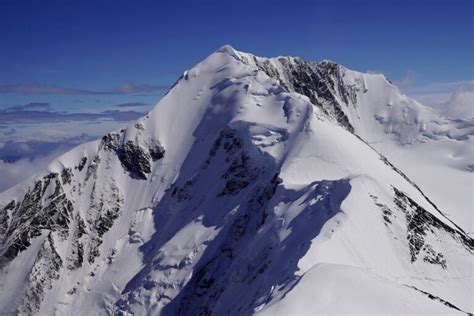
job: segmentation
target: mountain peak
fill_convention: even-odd
[[[223,45],[215,51],[218,53],[222,53],[227,54],[233,57],[238,58],[238,54],[241,53],[235,49],[234,48],[234,47],[228,44],[224,44],[226,45]]]
[[[318,309],[322,305],[299,295],[309,313],[333,311],[354,305],[346,295],[338,296],[344,287],[340,274],[352,276],[356,283],[371,289],[391,288],[383,305],[392,305],[396,312],[419,313],[427,310],[448,313],[456,309],[469,309],[470,299],[468,283],[461,278],[472,264],[473,241],[460,227],[449,220],[416,183],[374,148],[380,143],[394,147],[402,140],[434,139],[443,133],[439,128],[433,132],[422,107],[411,101],[378,77],[357,73],[331,63],[313,63],[294,58],[263,58],[237,51],[226,44],[182,76],[148,115],[122,130],[110,133],[95,141],[78,146],[55,161],[50,168],[22,185],[21,189],[0,193],[0,305],[6,313],[43,314],[98,314],[103,311],[113,314],[251,314],[259,312],[279,312],[272,309],[289,302],[309,284],[325,290],[324,311]],[[373,300],[374,291],[360,291],[360,309]],[[381,313],[384,307],[380,304],[369,311]],[[402,285],[391,280],[404,280]]]
[[[224,44],[215,51],[217,52],[233,54],[237,51],[229,44]]]

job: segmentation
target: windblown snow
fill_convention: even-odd
[[[59,315],[137,315],[240,314],[395,313],[454,314],[473,313],[473,240],[472,199],[474,160],[474,121],[450,120],[406,96],[381,75],[357,73],[327,60],[316,64],[292,57],[262,58],[224,46],[183,75],[147,116],[125,129],[108,134],[98,140],[78,146],[53,162],[44,172],[0,194],[0,305],[5,313]]]

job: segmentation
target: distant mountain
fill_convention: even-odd
[[[314,63],[291,57],[261,58],[224,46],[183,75],[148,115],[124,129],[77,147],[55,160],[48,169],[31,179],[0,194],[0,305],[5,313],[26,314],[97,315],[279,314],[331,312],[376,313],[474,313],[472,279],[474,241],[465,231],[473,228],[463,220],[472,211],[468,196],[461,199],[431,195],[438,187],[434,182],[463,192],[462,182],[473,180],[469,170],[470,144],[474,130],[473,122],[446,119],[406,96],[382,76],[355,72],[329,61]],[[412,166],[416,164],[431,166],[431,174]],[[425,154],[441,149],[448,157]]]

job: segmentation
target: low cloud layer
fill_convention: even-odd
[[[142,93],[148,93],[166,90],[170,87],[163,85],[139,84],[132,84],[128,83],[110,90],[103,91],[71,88],[49,85],[35,84],[6,84],[0,85],[0,93],[13,93],[27,95],[40,95],[44,94],[55,95],[118,95]]]
[[[21,106],[11,107],[0,111],[0,123],[5,125],[9,124],[30,123],[48,123],[74,121],[95,121],[100,120],[129,121],[142,117],[145,113],[134,111],[128,111],[110,110],[97,113],[74,113],[50,111],[48,107],[46,110],[40,110],[36,108]]]
[[[125,103],[117,104],[116,107],[124,108],[127,107],[140,107],[147,106],[148,104],[140,102],[128,102],[130,103]]]
[[[19,111],[38,110],[50,110],[51,106],[50,103],[44,102],[31,102],[23,105],[19,105],[7,108],[7,110],[14,111]]]
[[[433,108],[445,116],[453,118],[470,118],[474,117],[474,80],[467,80],[465,81],[461,81],[438,83],[434,83],[418,86],[410,86],[403,89],[409,96],[424,104]]]
[[[400,80],[395,80],[394,83],[398,87],[403,89],[411,87],[415,82],[416,78],[416,73],[410,70],[408,71],[407,71],[404,77]]]
[[[37,173],[45,169],[55,158],[69,149],[69,147],[60,147],[55,150],[50,152],[48,156],[42,156],[34,158],[35,159],[25,158],[21,159],[14,162],[7,162],[0,160],[0,192],[4,191],[9,188]]]
[[[49,104],[37,102],[8,108],[0,111],[0,192],[24,180],[34,174],[45,169],[50,162],[59,155],[79,144],[97,138],[110,131],[115,130],[144,115],[144,113],[133,111],[122,111],[114,110],[97,113],[73,113],[49,111]],[[83,134],[86,131],[89,135]]]
[[[45,169],[55,158],[79,144],[89,141],[95,138],[84,134],[78,136],[65,138],[58,141],[41,141],[37,140],[23,141],[14,141],[10,140],[0,144],[0,193],[33,175]]]
[[[438,104],[432,106],[445,116],[453,118],[457,118],[466,119],[474,117],[474,89],[460,88],[453,92],[448,101]]]
[[[130,122],[144,116],[148,110],[149,103],[139,102],[119,102],[130,97],[109,97],[104,104],[95,104],[65,111],[66,107],[61,104],[61,110],[57,110],[63,99],[59,98],[53,104],[48,100],[27,100],[31,97],[23,98],[14,96],[13,100],[25,100],[29,103],[11,106],[4,104],[0,110],[0,192],[24,180],[38,172],[44,170],[51,161],[61,154],[81,143],[97,138],[110,131],[121,128]],[[167,89],[167,87],[151,85],[126,85],[107,91],[93,91],[41,85],[23,85],[0,85],[0,93],[12,93],[32,95],[41,94],[73,95],[73,94],[94,96],[107,95],[125,95],[141,93],[147,93]],[[71,97],[72,101],[83,102],[80,98]],[[98,102],[101,98],[92,97],[93,101]],[[83,97],[90,101],[90,97]],[[9,101],[14,104],[18,101]]]
[[[48,156],[53,152],[57,152],[58,150],[71,148],[77,145],[91,140],[96,138],[85,134],[83,134],[78,136],[68,137],[55,141],[45,141],[37,140],[19,141],[9,140],[3,143],[0,143],[0,160],[8,162],[14,162],[24,158],[31,160],[44,156]]]

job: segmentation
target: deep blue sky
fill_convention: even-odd
[[[0,0],[0,85],[19,84],[50,85],[87,90],[109,91],[127,83],[169,86],[186,69],[191,67],[220,46],[227,43],[239,50],[265,56],[294,55],[311,60],[330,59],[356,70],[384,72],[388,78],[396,81],[413,80],[418,84],[467,80],[473,79],[473,0],[417,1],[209,1],[46,1]],[[56,105],[77,102],[90,107],[93,100],[98,104],[105,99],[107,104],[136,101],[129,96],[84,97],[32,95],[25,96],[20,93],[1,93],[0,107],[19,105],[26,102],[51,102]],[[157,100],[162,93],[157,91],[154,95],[143,98],[138,101]]]
[[[214,1],[66,0],[0,0],[0,191],[42,169],[55,157],[76,144],[122,127],[152,108],[168,88],[182,73],[224,44],[232,44],[236,49],[264,56],[291,55],[314,61],[330,59],[355,70],[382,72],[408,94],[429,105],[446,102],[454,92],[467,87],[474,90],[473,59],[473,0],[390,0],[340,1],[218,0]]]

